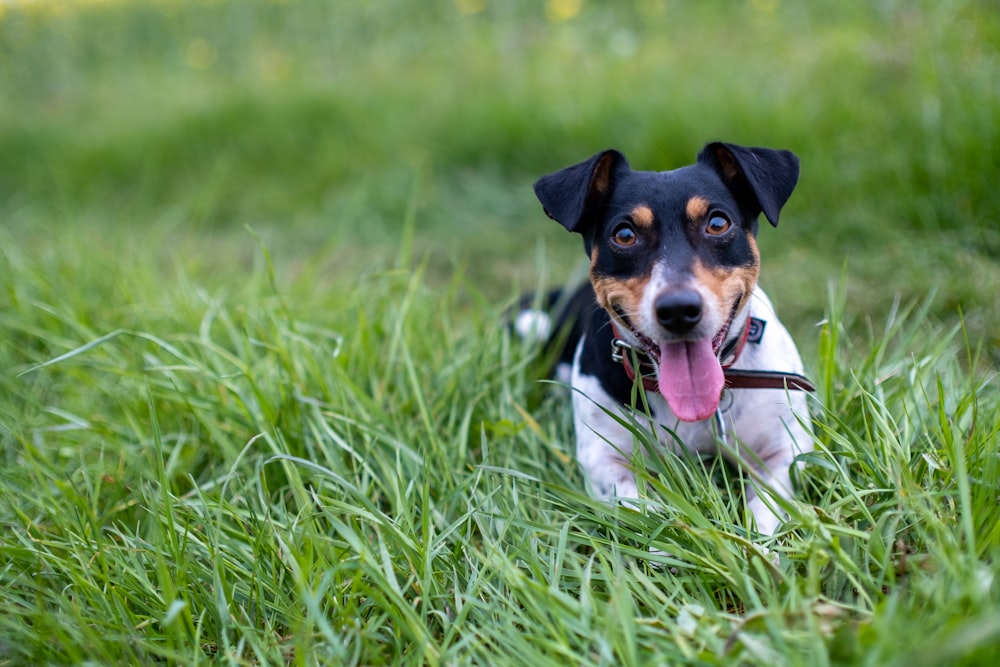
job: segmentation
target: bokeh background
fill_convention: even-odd
[[[689,163],[705,141],[718,140],[792,149],[802,158],[802,178],[777,230],[762,228],[763,280],[798,335],[808,336],[828,305],[828,292],[846,289],[848,312],[860,326],[881,320],[896,302],[931,301],[931,316],[950,321],[963,316],[972,335],[995,342],[1000,245],[997,131],[1000,126],[1000,19],[992,1],[705,1],[492,0],[358,1],[281,0],[1,1],[0,6],[0,215],[3,244],[19,253],[51,256],[57,278],[77,285],[123,264],[170,282],[180,273],[206,285],[239,282],[263,243],[271,251],[278,275],[293,275],[303,262],[324,264],[316,273],[334,289],[341,277],[390,266],[402,256],[426,262],[431,280],[445,284],[457,277],[500,306],[518,290],[567,280],[583,259],[578,242],[542,215],[529,187],[534,178],[612,145],[626,152],[635,168],[666,169]]]

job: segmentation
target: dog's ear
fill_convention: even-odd
[[[617,181],[630,170],[626,157],[616,150],[605,150],[580,163],[542,177],[535,182],[534,191],[548,216],[563,225],[567,230],[581,232],[588,216],[600,208],[612,191]]]
[[[791,151],[777,150],[716,142],[706,145],[698,156],[699,163],[706,164],[716,171],[738,199],[745,199],[752,204],[751,209],[764,214],[766,218],[773,226],[777,226],[780,209],[784,206],[796,185],[799,174],[799,160]]]

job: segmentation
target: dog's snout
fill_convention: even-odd
[[[654,305],[657,321],[666,329],[673,334],[682,335],[692,330],[701,320],[703,308],[702,298],[697,291],[689,289],[680,289],[665,292],[657,297]]]

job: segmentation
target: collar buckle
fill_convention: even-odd
[[[611,342],[611,356],[612,360],[618,363],[624,363],[626,351],[630,352],[634,351],[640,354],[645,354],[644,350],[642,350],[620,338],[614,337]]]
[[[611,359],[617,363],[621,363],[630,379],[634,380],[638,376],[647,391],[658,391],[658,367],[645,349],[631,344],[618,337],[617,330],[615,330],[615,335],[612,339],[611,346]]]

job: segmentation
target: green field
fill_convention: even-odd
[[[705,1],[285,0],[0,2],[0,665],[95,664],[927,665],[993,665],[1000,656],[1000,402],[995,369],[1000,356],[1000,15],[992,2]],[[777,567],[754,551],[731,469],[662,455],[635,462],[657,509],[610,508],[589,499],[575,464],[566,389],[544,383],[538,354],[508,338],[500,317],[520,292],[581,277],[586,265],[578,240],[543,215],[530,187],[534,178],[614,145],[639,169],[665,169],[689,163],[705,141],[720,140],[795,150],[802,162],[802,178],[776,229],[761,226],[762,278],[819,386],[813,409],[817,451],[806,458],[783,531],[765,544],[781,558]]]

